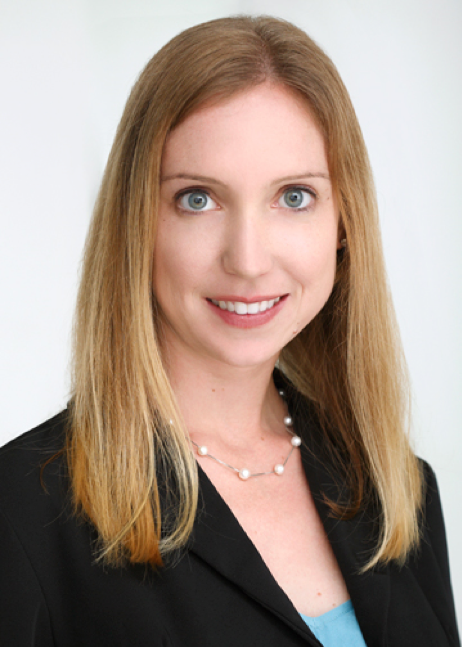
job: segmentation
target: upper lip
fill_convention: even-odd
[[[226,295],[207,297],[216,301],[235,302],[239,302],[249,304],[259,302],[272,300],[286,296],[286,294],[277,294],[275,295],[267,296],[263,295],[263,296],[258,295],[256,296],[248,297],[233,295]]]

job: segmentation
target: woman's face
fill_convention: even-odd
[[[163,341],[176,356],[243,367],[255,366],[267,362],[273,364],[282,348],[315,317],[327,300],[332,290],[336,269],[336,251],[339,247],[338,215],[330,180],[323,137],[302,101],[283,87],[266,83],[234,96],[225,102],[203,108],[191,115],[169,135],[163,154],[158,229],[154,265],[154,291],[161,309]]]

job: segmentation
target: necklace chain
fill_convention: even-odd
[[[301,438],[293,433],[289,428],[292,427],[293,423],[291,416],[287,415],[284,418],[284,424],[287,431],[291,436],[291,447],[284,461],[275,465],[272,470],[263,472],[251,473],[249,469],[245,468],[240,469],[233,466],[210,454],[207,445],[200,445],[191,439],[191,443],[195,446],[199,455],[203,457],[208,457],[224,467],[236,472],[240,479],[245,481],[251,478],[273,474],[281,476],[284,472],[286,466],[295,448],[301,446]],[[285,393],[281,390],[280,393],[281,397],[284,397]]]

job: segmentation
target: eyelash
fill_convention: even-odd
[[[295,185],[290,185],[283,188],[277,198],[276,203],[279,206],[293,212],[305,212],[309,210],[313,207],[312,202],[316,200],[318,196],[313,189],[305,186]],[[299,191],[309,195],[311,199],[308,205],[301,207],[291,207],[287,205],[285,206],[279,205],[279,202],[284,195],[290,191]],[[201,187],[187,187],[189,188],[179,191],[174,197],[174,204],[182,211],[188,213],[200,213],[214,209],[200,209],[196,210],[192,209],[187,209],[179,205],[182,198],[189,194],[198,193],[202,193],[212,200],[209,191]]]
[[[189,188],[179,191],[174,197],[174,202],[178,209],[183,212],[190,213],[201,213],[205,211],[209,211],[211,209],[204,209],[196,211],[192,209],[187,209],[180,206],[180,202],[182,198],[189,194],[197,193],[201,193],[205,195],[210,199],[212,199],[210,195],[209,191],[201,187],[187,187]]]
[[[311,199],[308,205],[301,207],[297,207],[281,206],[286,209],[293,212],[304,212],[308,211],[313,208],[313,203],[318,197],[315,191],[307,186],[294,185],[290,185],[283,188],[279,195],[277,199],[277,205],[285,194],[291,191],[299,191],[309,195]]]

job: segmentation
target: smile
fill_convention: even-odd
[[[210,299],[211,302],[223,310],[241,315],[254,315],[263,312],[272,308],[279,302],[281,297],[276,298],[268,301],[259,301],[251,303],[246,303],[238,301],[217,301],[213,299]]]

